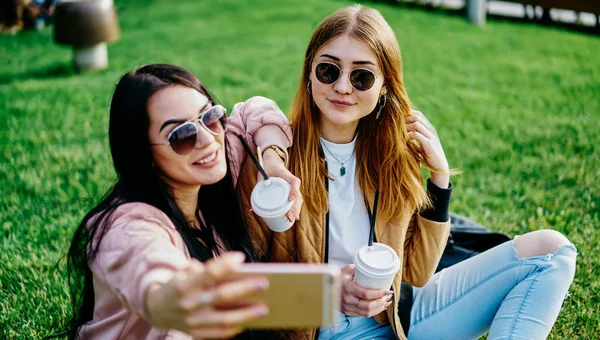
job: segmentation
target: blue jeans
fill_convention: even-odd
[[[424,287],[414,289],[408,340],[433,339],[476,339],[489,330],[488,339],[521,339],[525,340],[546,339],[558,315],[575,273],[576,250],[573,245],[564,246],[554,254],[519,259],[513,245],[515,241],[509,241],[472,258],[436,273]],[[341,313],[341,320],[331,327],[320,330],[319,339],[396,339],[390,326],[377,324],[373,318],[357,317],[347,317]]]
[[[321,328],[318,339],[320,340],[361,339],[377,339],[381,340],[388,339],[396,339],[395,334],[389,324],[383,325],[377,323],[372,317],[370,318],[357,316],[347,316],[342,313],[338,313],[338,320],[331,328]]]

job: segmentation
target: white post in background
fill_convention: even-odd
[[[485,24],[486,19],[487,7],[487,0],[467,0],[467,16],[470,22],[476,25],[481,25]]]
[[[108,62],[107,45],[104,41],[100,43],[92,46],[74,46],[73,50],[74,52],[74,63],[78,71],[86,71],[103,69],[108,67]]]

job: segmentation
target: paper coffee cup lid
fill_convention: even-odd
[[[290,188],[291,188],[288,182],[278,177],[271,177],[267,180],[263,180],[256,185],[251,195],[251,202],[254,211],[260,215],[276,215],[287,212],[291,204],[288,199]]]
[[[381,243],[375,243],[370,247],[366,244],[357,251],[355,258],[355,264],[365,271],[370,273],[371,275],[380,276],[388,275],[392,272],[397,272],[400,266],[399,259],[395,251],[390,247]]]

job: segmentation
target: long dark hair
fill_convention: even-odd
[[[68,254],[67,269],[73,316],[66,331],[58,336],[76,339],[81,326],[92,320],[95,302],[92,273],[89,266],[97,254],[101,240],[108,229],[110,217],[120,205],[130,202],[142,202],[158,208],[169,217],[181,235],[191,256],[201,261],[205,261],[213,257],[213,252],[219,253],[214,236],[218,235],[228,249],[244,252],[248,261],[260,261],[252,245],[241,206],[243,200],[238,200],[229,169],[223,179],[213,185],[202,185],[198,195],[197,218],[201,208],[205,223],[201,230],[193,229],[176,203],[167,184],[161,180],[154,168],[148,135],[149,123],[147,104],[150,97],[159,90],[178,84],[195,89],[214,103],[213,97],[197,77],[180,67],[163,64],[153,64],[144,66],[123,76],[115,87],[110,109],[109,137],[111,153],[117,177],[117,181],[98,205],[85,216],[75,232]],[[246,332],[242,337],[253,338],[252,333]]]

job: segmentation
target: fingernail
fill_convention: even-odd
[[[234,261],[238,262],[242,262],[245,261],[245,256],[244,254],[240,252],[236,252],[233,256]]]
[[[289,197],[289,201],[292,202],[294,201],[296,197],[294,196],[296,195],[293,195]]]
[[[269,312],[268,308],[266,306],[262,306],[255,309],[254,314],[257,316],[263,316],[268,314]]]
[[[388,302],[385,306],[385,310],[386,309],[390,306],[392,302]]]
[[[389,302],[392,298],[391,294],[390,296],[387,296],[386,300]]]
[[[388,296],[394,295],[394,291],[393,290],[390,290],[386,291],[385,295],[390,295]]]
[[[256,286],[257,290],[264,290],[268,288],[269,286],[269,281],[265,279],[266,280],[261,280],[256,283]]]

